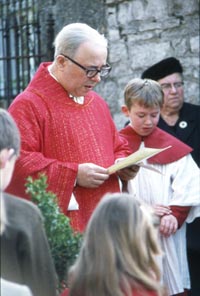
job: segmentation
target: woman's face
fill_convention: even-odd
[[[173,73],[173,74],[167,76],[159,80],[158,81],[161,86],[162,89],[164,94],[164,103],[162,107],[163,110],[170,110],[168,111],[180,110],[183,104],[184,96],[183,83],[181,74],[177,73]]]

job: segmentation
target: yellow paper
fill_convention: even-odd
[[[141,162],[165,150],[170,148],[172,146],[167,146],[169,147],[161,148],[151,148],[145,147],[133,153],[127,157],[115,164],[109,167],[108,170],[109,174],[112,174],[116,172],[117,171],[135,164],[136,165]]]

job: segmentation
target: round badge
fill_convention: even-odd
[[[187,126],[187,122],[185,121],[181,121],[179,124],[180,128],[186,128]]]

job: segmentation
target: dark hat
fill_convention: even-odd
[[[173,57],[169,57],[169,58],[164,59],[157,63],[153,65],[149,68],[144,71],[141,76],[142,79],[146,78],[149,79],[156,80],[156,81],[174,73],[182,73],[183,71],[182,65],[180,64],[179,60]]]

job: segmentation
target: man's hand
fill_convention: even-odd
[[[117,173],[121,180],[126,181],[128,181],[132,179],[136,176],[138,172],[140,167],[138,165],[135,165],[119,170]]]
[[[102,184],[109,178],[108,170],[102,167],[92,163],[82,163],[84,164],[79,164],[78,168],[77,179],[77,185],[84,187],[91,188],[96,188]]]

